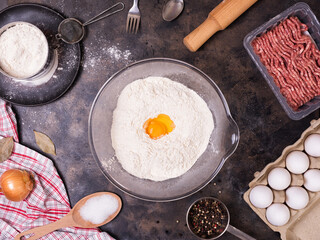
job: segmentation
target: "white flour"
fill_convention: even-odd
[[[112,146],[115,150],[116,156],[125,170],[137,177],[157,181],[161,181],[180,176],[190,169],[201,155],[206,149],[214,126],[212,114],[204,100],[194,91],[181,84],[166,78],[156,77],[149,77],[145,79],[137,80],[126,86],[119,96],[117,106],[113,113],[113,121],[111,129]],[[173,121],[176,126],[174,130],[168,134],[156,140],[151,139],[143,127],[144,122],[148,119],[157,117],[161,113],[169,116]]]
[[[108,48],[107,51],[112,58],[118,61],[121,59],[125,60],[129,60],[128,59],[131,54],[132,53],[128,50],[122,51],[116,46],[112,46]]]
[[[84,69],[89,69],[90,67],[90,71],[97,71],[100,69],[97,67],[103,67],[104,69],[107,64],[112,64],[120,62],[128,64],[130,62],[131,52],[128,50],[121,50],[121,48],[115,45],[108,47],[104,47],[102,48],[99,46],[104,45],[110,45],[110,43],[103,40],[98,39],[98,44],[90,45],[89,47],[85,47],[84,59],[84,63],[83,65]]]
[[[53,52],[52,60],[51,61],[47,68],[40,74],[30,80],[28,78],[27,80],[21,79],[14,79],[14,78],[12,79],[18,83],[21,83],[25,85],[32,86],[36,86],[41,85],[49,81],[52,77],[55,78],[57,77],[54,74],[57,68],[58,64],[58,53],[56,49]],[[64,69],[59,69],[58,67],[58,70],[62,70]]]
[[[16,78],[27,78],[32,76],[39,72],[46,62],[48,53],[48,46],[47,41],[43,33],[38,29],[25,23],[20,23],[8,29],[0,35],[0,67],[7,73],[12,76]]]

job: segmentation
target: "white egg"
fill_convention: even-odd
[[[309,167],[309,160],[308,155],[303,152],[299,151],[293,151],[289,153],[286,158],[286,168],[291,172],[295,174],[301,174],[305,172]]]
[[[309,201],[309,196],[307,192],[304,188],[300,187],[291,187],[286,190],[286,203],[289,207],[297,210],[302,209],[306,207]]]
[[[318,169],[311,169],[304,173],[304,185],[307,190],[314,192],[320,191],[320,170]]]
[[[272,188],[276,190],[283,190],[287,188],[290,185],[291,181],[291,176],[289,172],[289,171],[284,168],[273,168],[268,175],[268,183],[270,186]]]
[[[316,157],[320,157],[320,134],[310,134],[305,140],[304,145],[306,153],[312,156]]]
[[[289,221],[290,217],[290,213],[289,209],[285,204],[279,203],[274,203],[267,208],[266,213],[266,217],[267,219],[272,225],[277,226],[282,226],[286,224]]]
[[[255,207],[260,208],[265,208],[269,206],[273,201],[273,194],[272,190],[268,187],[263,185],[258,185],[251,189],[249,196],[250,201]]]

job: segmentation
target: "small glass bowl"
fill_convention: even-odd
[[[10,74],[0,67],[0,72],[4,75],[10,78],[18,80],[33,80],[43,75],[43,73],[47,71],[48,66],[51,65],[52,59],[52,55],[49,50],[49,46],[48,41],[44,33],[36,26],[30,23],[21,21],[15,21],[17,22],[12,22],[0,28],[0,38],[2,34],[10,28],[15,26],[18,25],[27,25],[35,30],[40,33],[41,37],[41,38],[45,39],[46,50],[44,54],[46,55],[46,61],[45,61],[39,66],[38,71],[33,73],[29,76],[21,77],[14,76]]]

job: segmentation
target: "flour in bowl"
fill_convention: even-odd
[[[30,24],[24,23],[18,23],[10,27],[6,30],[0,35],[0,66],[2,70],[11,76],[17,78],[27,78],[32,76],[38,73],[44,66],[47,60],[48,54],[48,43],[46,38],[44,34],[36,27]]]
[[[162,181],[180,176],[189,170],[206,149],[212,132],[214,127],[213,116],[205,101],[194,91],[179,83],[166,78],[158,77],[148,77],[148,78],[137,80],[126,86],[121,93],[118,99],[117,106],[113,113],[113,120],[111,130],[112,145],[115,151],[116,156],[124,169],[131,174],[139,178],[148,179],[155,181]]]

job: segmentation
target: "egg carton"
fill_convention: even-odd
[[[250,202],[249,197],[250,191],[256,186],[261,185],[268,186],[268,175],[271,170],[278,167],[286,168],[286,156],[291,152],[295,150],[304,151],[304,140],[311,134],[316,133],[320,134],[320,119],[316,120],[312,120],[309,128],[304,131],[299,139],[292,145],[286,147],[283,151],[281,156],[275,161],[265,166],[265,168],[260,172],[256,172],[254,175],[255,178],[249,183],[249,189],[244,194],[243,198],[256,214],[274,231],[279,232],[282,240],[302,240],[306,239],[311,240],[319,240],[320,238],[319,232],[320,212],[320,192],[311,192],[306,189],[309,196],[309,200],[308,204],[305,208],[298,210],[293,209],[288,206],[291,216],[288,222],[282,226],[275,226],[270,223],[269,222],[266,217],[266,208],[257,208]],[[274,198],[273,203],[285,203],[285,190],[275,190],[270,187],[273,192]],[[294,186],[303,186],[304,182],[303,174],[291,174],[291,182],[289,187]],[[320,169],[320,157],[313,157],[309,155],[310,164],[309,169]]]

